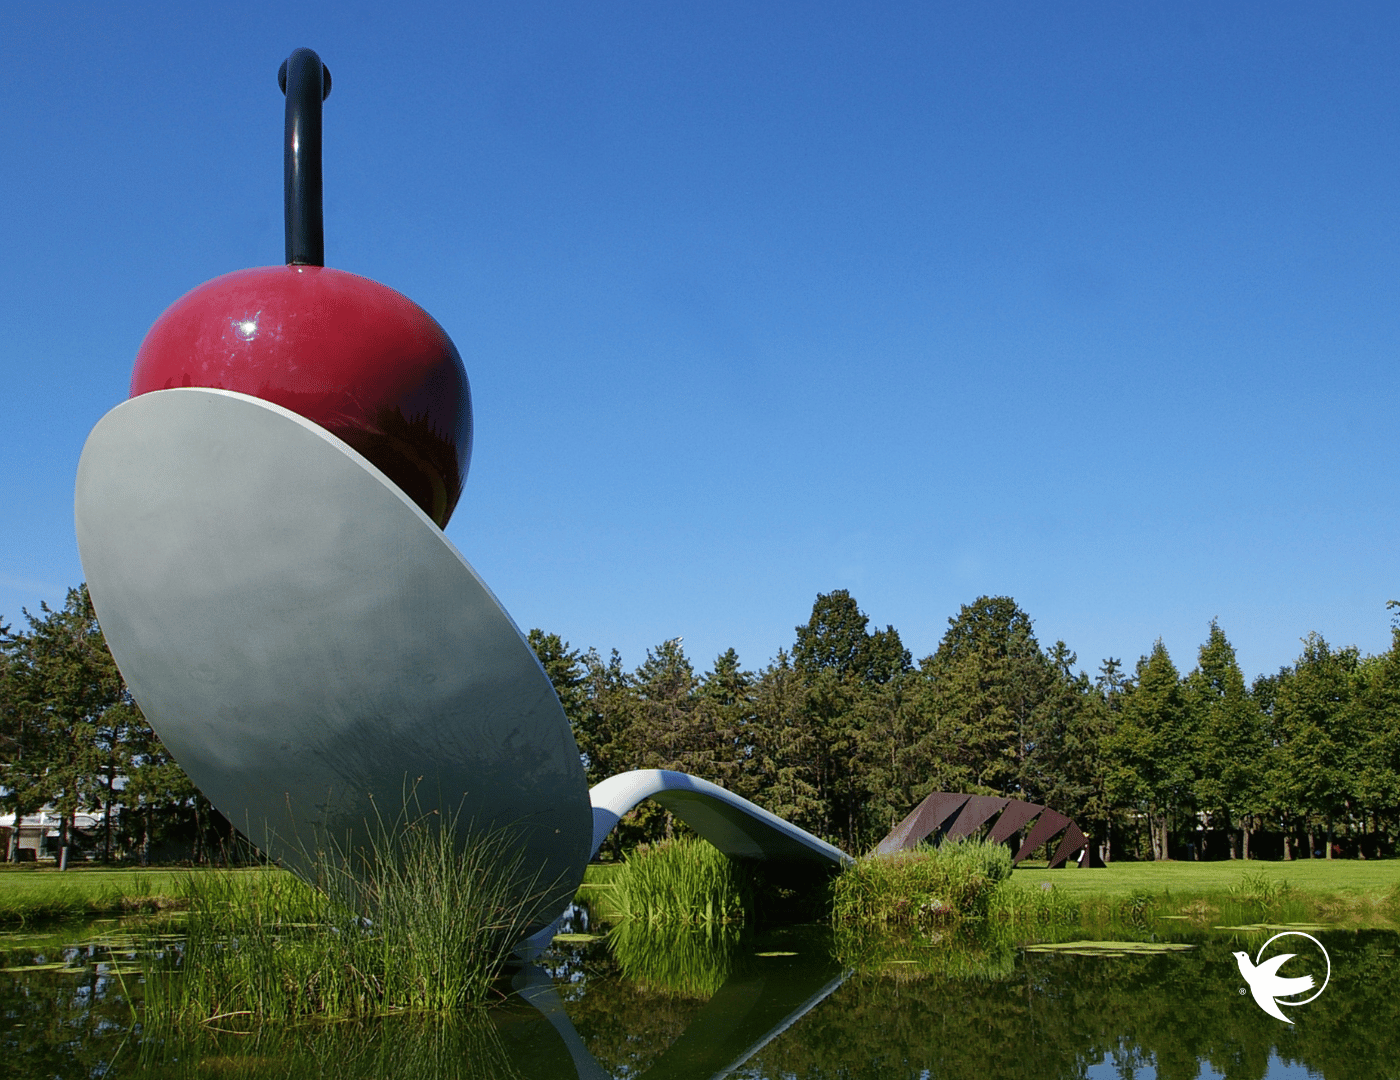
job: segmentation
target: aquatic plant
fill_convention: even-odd
[[[636,848],[613,878],[609,905],[626,918],[654,923],[713,925],[750,920],[754,907],[753,879],[746,868],[702,839],[682,837]]]
[[[881,925],[924,925],[986,915],[995,888],[1011,876],[1011,855],[1005,845],[977,839],[946,842],[937,847],[921,846],[908,853],[862,858],[844,870],[831,882],[832,918],[835,924]]]
[[[183,937],[146,961],[146,1018],[240,1026],[254,1020],[368,1016],[400,1011],[447,1013],[482,1004],[489,998],[515,944],[545,917],[539,906],[547,890],[522,867],[522,850],[509,830],[482,832],[459,826],[454,818],[430,814],[376,825],[366,849],[343,853],[330,846],[315,859],[319,890],[281,870],[209,872],[189,875],[184,885],[188,910],[178,924]]]
[[[1266,909],[1275,906],[1285,899],[1291,890],[1287,880],[1273,878],[1262,872],[1245,872],[1238,881],[1229,887],[1228,892],[1231,897],[1241,902],[1252,903]]]

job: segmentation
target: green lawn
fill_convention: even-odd
[[[51,865],[0,864],[0,926],[98,914],[118,914],[127,911],[168,907],[181,895],[181,881],[190,874],[202,871],[183,868],[109,868],[85,864],[61,872]],[[261,869],[251,869],[237,873],[267,873]]]
[[[1013,873],[1013,881],[1034,885],[1049,882],[1073,899],[1126,897],[1135,893],[1206,895],[1225,892],[1241,884],[1244,875],[1262,875],[1270,882],[1285,882],[1294,890],[1319,895],[1386,897],[1400,885],[1400,860],[1340,860],[1306,859],[1287,862],[1260,861],[1164,862],[1118,862],[1099,869],[1065,868],[1051,871],[1040,867],[1019,866]]]
[[[51,866],[37,865],[9,864],[0,869],[0,897],[16,898],[47,893],[57,888],[71,890],[84,897],[93,897],[115,890],[131,895],[175,895],[177,878],[190,871],[170,868],[137,869],[76,866],[62,872]]]

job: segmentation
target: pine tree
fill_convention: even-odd
[[[1193,749],[1194,795],[1198,808],[1206,814],[1213,829],[1229,830],[1229,858],[1238,856],[1236,827],[1242,831],[1246,859],[1253,816],[1262,810],[1266,749],[1262,713],[1248,692],[1234,650],[1216,621],[1212,620],[1207,642],[1200,647],[1197,667],[1185,678],[1185,699],[1197,736]]]
[[[1125,694],[1117,728],[1105,743],[1110,762],[1107,775],[1109,795],[1120,805],[1131,807],[1146,820],[1151,850],[1154,859],[1169,859],[1169,831],[1172,820],[1189,814],[1193,775],[1189,757],[1191,743],[1178,673],[1160,638],[1149,655],[1139,659],[1132,687]]]

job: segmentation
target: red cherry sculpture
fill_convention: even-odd
[[[325,268],[322,204],[322,103],[331,90],[330,74],[315,51],[297,48],[282,66],[277,79],[286,96],[284,163],[286,266],[250,269],[217,277],[183,296],[156,321],[139,350],[131,381],[131,396],[177,387],[220,388],[255,396],[290,409],[341,438],[377,466],[441,527],[445,527],[465,483],[472,447],[472,416],[469,384],[460,358],[449,336],[423,309],[388,287],[347,272]]]
[[[461,359],[449,336],[429,314],[397,291],[358,275],[314,265],[287,265],[237,271],[202,284],[174,303],[154,324],[140,347],[131,379],[131,397],[166,388],[196,386],[237,391],[281,405],[332,432],[374,463],[441,527],[445,527],[464,485],[472,448],[472,415],[469,385]]]

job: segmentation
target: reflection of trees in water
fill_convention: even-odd
[[[1370,1080],[1391,1076],[1400,1057],[1400,994],[1396,993],[1395,935],[1364,931],[1325,937],[1333,962],[1333,982],[1318,1001],[1294,1011],[1295,1027],[1285,1027],[1239,994],[1240,979],[1230,951],[1239,944],[1224,939],[1205,943],[1189,956],[1101,958],[1026,954],[1009,978],[899,980],[876,974],[857,974],[818,1009],[754,1058],[762,1074],[809,1078],[916,1077],[927,1071],[947,1080],[1076,1078],[1108,1054],[1151,1056],[1161,1080],[1195,1080],[1202,1059],[1232,1080],[1262,1080],[1274,1051],[1285,1061],[1296,1061],[1332,1080]]]
[[[1323,935],[1333,962],[1332,983],[1316,1002],[1293,1011],[1294,1028],[1270,1018],[1239,992],[1240,978],[1230,951],[1259,943],[1218,938],[1187,954],[1097,958],[1048,953],[1024,954],[997,939],[929,943],[928,939],[835,941],[835,952],[869,963],[736,1073],[804,1080],[936,1076],[943,1080],[1070,1080],[1107,1055],[1154,1066],[1161,1080],[1195,1080],[1202,1059],[1232,1080],[1263,1080],[1273,1054],[1335,1080],[1393,1078],[1400,1055],[1400,1000],[1395,983],[1397,934],[1380,930]],[[149,1030],[128,1040],[130,1013],[118,982],[91,969],[82,974],[0,975],[0,1071],[8,1078],[121,1076],[449,1080],[575,1077],[565,1046],[543,1015],[518,999],[490,1013],[444,1023],[397,1016],[373,1023],[263,1030],[249,1037],[212,1032],[180,1041]],[[763,1012],[769,997],[800,999],[825,976],[809,972],[792,978],[770,974],[791,960],[756,958],[752,937],[664,942],[654,933],[638,936],[617,952],[601,941],[571,953],[553,971],[570,1020],[592,1056],[614,1076],[686,1075],[682,1042],[723,1044],[731,1015],[741,1044],[754,1046],[791,1003]],[[757,950],[824,958],[825,938],[793,934],[783,941],[763,939]],[[637,971],[670,950],[696,958],[690,973],[653,965],[644,982],[627,977],[623,963]],[[699,990],[728,963],[729,980],[712,998]],[[930,954],[918,965],[889,962],[918,959],[914,949]]]
[[[9,1080],[49,1080],[54,1077],[99,1077],[116,1046],[109,1033],[126,1031],[130,1024],[130,1008],[118,979],[101,975],[94,965],[80,975],[46,972],[21,977],[0,972],[0,1065],[0,1071]],[[44,957],[52,962],[64,959],[62,950],[56,955]]]
[[[216,1032],[165,1039],[147,1038],[124,1067],[120,1059],[115,1063],[114,1076],[156,1076],[178,1080],[216,1076],[253,1080],[333,1078],[339,1080],[531,1080],[539,1074],[522,1071],[523,1062],[500,1026],[480,1014],[451,1019],[406,1017],[387,1018],[380,1022],[289,1027],[268,1025],[250,1036]],[[532,1010],[528,1023],[539,1017]]]

